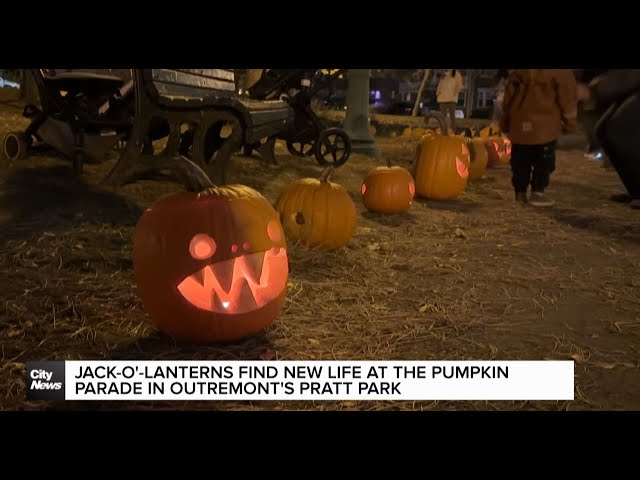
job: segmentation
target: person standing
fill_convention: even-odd
[[[584,157],[593,160],[602,160],[604,168],[610,168],[610,161],[606,157],[600,144],[595,134],[595,127],[598,121],[604,112],[601,108],[598,107],[594,99],[590,94],[590,84],[597,82],[599,77],[607,72],[607,70],[599,69],[581,70],[578,86],[578,100],[582,102],[582,126],[587,139],[586,151]]]
[[[600,117],[595,127],[595,135],[605,154],[627,190],[628,194],[616,195],[612,199],[616,201],[630,202],[632,208],[640,209],[640,156],[637,152],[640,148],[640,136],[637,132],[637,126],[640,120],[640,69],[612,69],[592,80],[590,84],[590,99],[595,103],[595,109],[599,112],[604,112]]]
[[[448,126],[455,134],[456,128],[456,120],[455,113],[460,91],[462,90],[462,76],[458,69],[452,69],[445,72],[438,84],[436,92],[437,102],[441,111],[444,116]]]
[[[493,123],[499,124],[502,116],[504,95],[505,87],[507,79],[509,74],[509,70],[502,69],[497,72],[496,78],[496,98],[493,110],[492,119]]]
[[[531,186],[531,196],[528,201],[532,206],[541,207],[553,206],[554,202],[548,199],[544,193],[549,184],[551,174],[555,169],[556,142],[564,132],[572,132],[577,130],[577,89],[575,76],[571,70],[553,69],[519,69],[511,72],[506,83],[503,108],[504,112],[500,126],[512,142],[511,164],[512,172],[512,182],[517,202],[527,203],[527,189]]]

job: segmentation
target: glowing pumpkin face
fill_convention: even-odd
[[[464,190],[468,182],[470,159],[470,154],[465,140],[456,136],[435,136],[431,137],[425,137],[418,147],[414,174],[416,194],[422,197],[442,200],[454,198]]]
[[[511,147],[511,143],[507,138],[494,136],[495,137],[488,137],[483,139],[488,155],[488,165],[489,167],[508,164],[510,160]]]
[[[412,204],[415,192],[415,183],[410,173],[404,168],[398,166],[377,167],[370,171],[364,181],[361,187],[362,200],[365,207],[370,211],[380,213],[400,213],[408,211]]]
[[[257,192],[245,186],[215,187],[201,194],[181,193],[162,199],[143,214],[134,233],[133,257],[135,278],[143,306],[156,326],[179,341],[194,343],[204,343],[235,340],[261,331],[277,318],[285,299],[288,274],[288,262],[284,234],[276,212],[267,200]]]

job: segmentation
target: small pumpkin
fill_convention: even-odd
[[[363,204],[368,211],[379,213],[400,213],[408,211],[412,205],[415,193],[415,183],[409,171],[399,166],[391,166],[389,162],[386,166],[377,167],[369,171],[362,184],[361,189]]]
[[[509,164],[510,158],[511,143],[506,137],[498,136],[484,137],[483,140],[488,156],[488,166],[491,167]],[[507,154],[507,144],[505,139],[508,143],[509,154]]]
[[[288,186],[278,199],[276,203],[276,209],[279,214],[285,233],[289,239],[300,242],[309,247],[321,247],[331,249],[339,248],[348,244],[355,232],[357,215],[355,204],[346,190],[340,185],[329,180],[334,169],[330,166],[322,175],[320,179],[310,178],[302,179]]]
[[[481,138],[467,138],[467,147],[469,148],[470,156],[469,177],[469,181],[475,181],[481,179],[485,172],[488,164],[488,152]]]
[[[414,174],[417,195],[426,198],[443,200],[457,197],[467,186],[469,174],[470,156],[466,141],[460,137],[451,135],[438,135],[430,137],[425,137],[417,147]]]
[[[135,228],[133,242],[133,263],[135,282],[144,308],[153,323],[161,330],[179,342],[194,343],[210,343],[232,341],[255,334],[267,327],[278,317],[285,300],[288,275],[288,262],[285,237],[277,213],[270,203],[257,191],[243,185],[213,186],[210,182],[189,192],[181,192],[161,199],[144,212]]]
[[[414,127],[412,133],[413,137],[417,138],[421,138],[427,134],[427,129],[419,127]]]

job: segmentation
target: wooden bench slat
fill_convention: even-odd
[[[227,96],[235,94],[235,82],[219,78],[214,74],[206,76],[202,75],[196,75],[175,70],[161,69],[154,69],[152,72],[152,78],[154,83],[158,88],[158,92],[170,94],[173,91],[175,95],[190,97],[207,96],[214,94],[223,94]],[[191,94],[185,94],[190,90],[194,92]]]
[[[220,79],[229,81],[235,83],[235,74],[234,70],[224,69],[175,69],[175,71],[200,76]]]

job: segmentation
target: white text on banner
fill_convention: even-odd
[[[65,366],[65,399],[72,400],[331,400],[569,400],[574,400],[574,361],[66,361]]]

